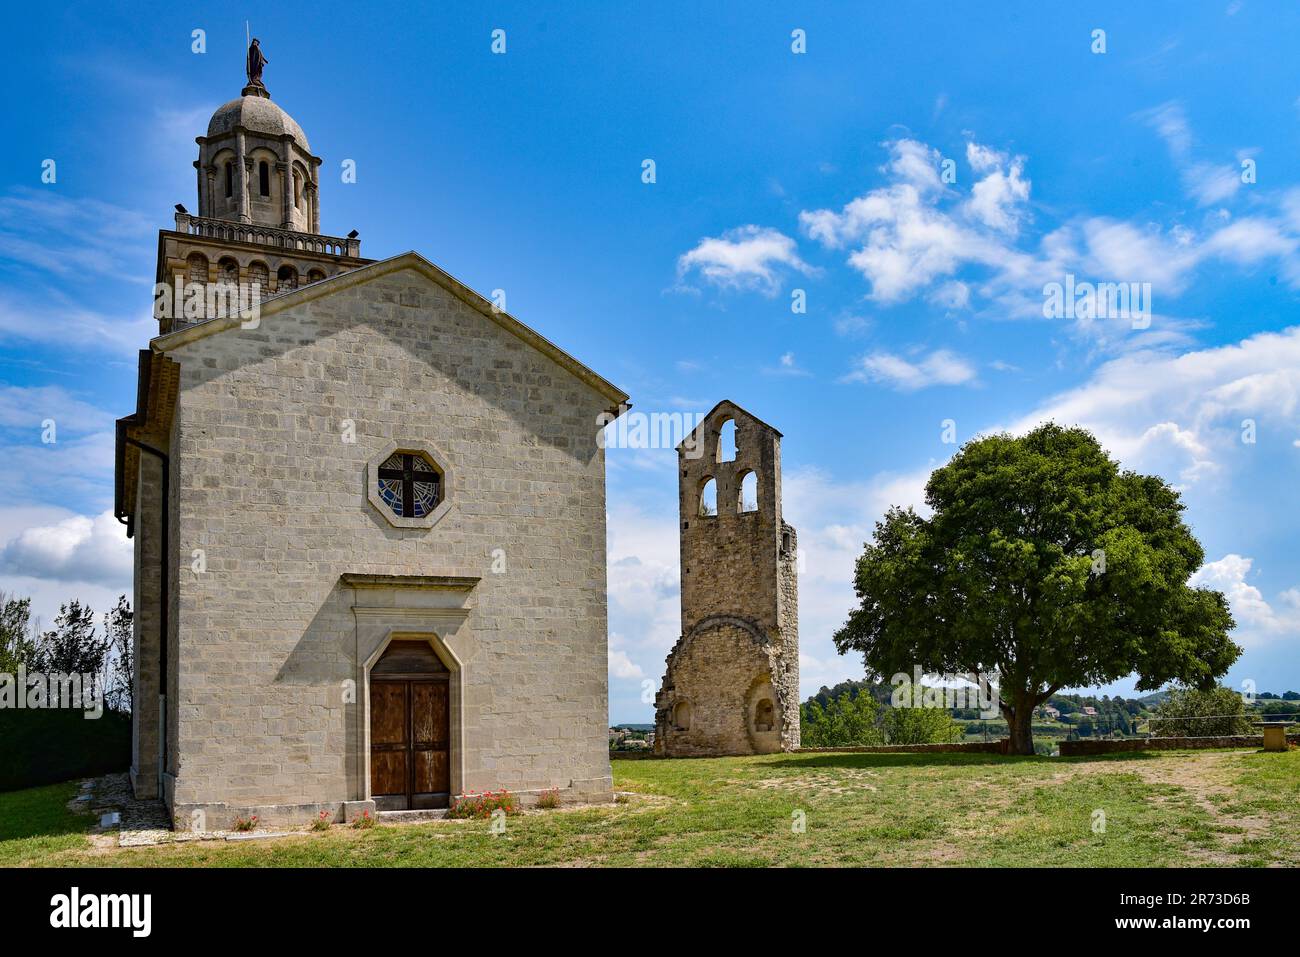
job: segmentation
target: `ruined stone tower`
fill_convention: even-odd
[[[655,751],[665,756],[699,756],[774,752],[799,746],[796,538],[794,529],[783,522],[781,507],[780,433],[731,402],[723,400],[679,447],[679,485],[682,635],[667,658],[667,670],[656,700]],[[730,424],[735,429],[734,458],[728,456],[723,434]]]

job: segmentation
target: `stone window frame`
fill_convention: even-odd
[[[367,461],[367,497],[369,502],[394,528],[423,529],[431,528],[450,512],[453,506],[453,473],[446,457],[427,443],[420,442],[391,443]],[[395,515],[384,502],[379,491],[379,469],[382,463],[395,453],[407,453],[424,457],[432,463],[442,476],[439,504],[424,517],[404,517]]]

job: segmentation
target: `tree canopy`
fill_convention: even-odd
[[[1179,493],[1158,477],[1121,470],[1088,431],[1048,423],[1021,437],[1000,434],[969,441],[948,464],[934,471],[925,487],[929,517],[896,507],[889,510],[856,564],[855,589],[861,602],[834,637],[839,652],[861,651],[868,673],[884,677],[919,666],[927,673],[996,675],[1015,753],[1032,753],[1032,710],[1061,688],[1100,685],[1136,672],[1139,689],[1156,689],[1171,681],[1211,688],[1242,651],[1227,635],[1235,625],[1222,592],[1188,586],[1188,579],[1203,562],[1203,550],[1183,520]]]

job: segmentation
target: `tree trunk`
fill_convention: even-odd
[[[1034,708],[1028,698],[1018,698],[1011,709],[1004,708],[1004,715],[1008,723],[1009,735],[1009,753],[1021,755],[1035,755],[1032,733],[1032,723]]]

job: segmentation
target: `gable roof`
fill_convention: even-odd
[[[347,290],[387,275],[406,270],[418,272],[550,359],[613,403],[615,413],[620,414],[630,407],[627,394],[524,323],[503,311],[495,309],[491,302],[416,252],[408,251],[268,298],[261,303],[261,318],[266,318],[286,309]],[[150,345],[155,352],[165,353],[180,346],[241,326],[238,314],[208,320],[153,338]]]
[[[724,399],[716,404],[703,418],[697,426],[676,446],[679,452],[686,448],[693,438],[707,426],[719,412],[725,411],[732,417],[743,417],[755,423],[764,429],[773,433],[778,438],[783,437],[781,432],[730,400]]]

